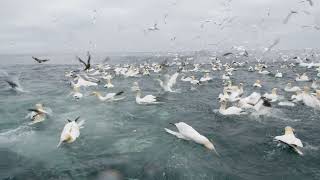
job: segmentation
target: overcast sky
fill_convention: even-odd
[[[320,0],[313,0],[314,5],[310,6],[309,2],[300,2],[303,0],[56,0],[52,1],[38,0],[1,0],[0,5],[0,54],[47,53],[65,53],[84,52],[88,50],[95,52],[139,52],[162,51],[180,51],[223,48],[228,48],[241,45],[249,49],[261,49],[271,44],[276,38],[280,37],[280,42],[275,48],[287,49],[320,48],[320,31],[312,27],[302,28],[301,26],[320,26]],[[282,24],[291,9],[299,12],[292,15],[287,24]],[[158,24],[159,31],[148,31],[148,27],[152,27],[154,23]],[[201,28],[201,23],[206,22]]]

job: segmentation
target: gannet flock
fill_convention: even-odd
[[[309,71],[316,71],[320,72],[320,63],[311,62],[307,58],[293,57],[289,60],[284,61],[279,63],[277,67],[272,70],[268,67],[273,64],[260,59],[256,62],[239,60],[250,56],[247,51],[234,57],[235,52],[227,54],[234,58],[230,59],[223,58],[226,54],[220,56],[210,57],[206,63],[202,62],[198,63],[194,62],[192,57],[186,57],[177,55],[162,62],[152,62],[148,61],[138,64],[120,64],[104,62],[99,64],[92,64],[90,52],[86,63],[78,57],[77,58],[84,68],[78,69],[71,69],[63,75],[70,83],[70,93],[68,97],[72,98],[76,101],[80,101],[85,98],[94,98],[104,103],[113,103],[117,102],[120,107],[123,100],[130,96],[135,97],[136,106],[150,105],[155,109],[159,106],[167,104],[166,99],[161,98],[162,94],[170,94],[174,96],[185,93],[177,86],[177,82],[183,83],[189,87],[189,91],[199,91],[199,87],[208,85],[212,83],[218,84],[222,86],[219,96],[212,103],[220,104],[220,109],[212,109],[213,112],[218,113],[223,116],[242,116],[246,117],[255,116],[266,116],[273,113],[273,109],[281,109],[281,107],[307,106],[315,111],[320,111],[320,87],[316,77],[311,77]],[[178,133],[168,128],[170,127],[163,127],[163,133],[168,133],[184,140],[193,141],[204,146],[209,149],[214,151],[218,154],[223,154],[223,152],[219,152],[219,143],[216,150],[212,137],[206,137],[196,130],[190,125],[181,121],[181,119],[172,120],[172,124],[178,129]],[[80,117],[78,117],[74,120],[68,119],[62,131],[60,139],[58,142],[58,147],[63,147],[64,143],[71,143],[80,138],[80,129],[84,127],[84,120],[79,121]],[[274,135],[274,140],[278,142],[286,145],[298,154],[303,155],[303,142],[295,136],[295,132],[299,132],[299,127],[295,127],[296,131],[288,125],[285,129],[285,134],[281,136]],[[268,83],[265,79],[258,79],[254,82],[249,82],[244,79],[240,82],[234,82],[233,80],[237,73],[238,69],[245,70],[249,76],[264,77],[272,78],[275,81],[285,77],[290,81],[284,82],[286,86],[282,86],[273,87],[266,91],[262,91],[263,87]],[[25,117],[31,120],[30,126],[45,121],[52,113],[49,104],[44,105],[38,102],[34,107],[30,106],[29,112]],[[153,79],[154,83],[158,85],[159,94],[148,94],[140,87],[139,81],[142,77],[158,77]],[[22,93],[29,93],[24,90],[17,79],[14,82],[7,72],[2,72],[2,76],[11,88],[17,92]],[[115,91],[116,84],[118,78],[124,78],[129,80],[132,84],[127,84],[127,90]],[[295,69],[304,69],[304,73],[289,77],[289,73],[282,73],[287,70],[295,72]],[[103,87],[104,91],[98,91],[95,87]],[[246,90],[249,86],[253,91]]]

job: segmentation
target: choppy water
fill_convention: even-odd
[[[79,67],[74,65],[2,65],[2,70],[20,75],[20,83],[29,93],[15,93],[9,90],[7,85],[1,81],[0,93],[0,179],[97,179],[101,173],[118,176],[124,179],[170,179],[174,180],[227,179],[231,180],[248,179],[252,180],[263,179],[298,179],[320,179],[320,166],[319,112],[306,106],[286,107],[280,107],[274,104],[272,113],[266,116],[256,117],[246,115],[225,117],[215,111],[219,106],[217,98],[222,91],[221,72],[213,72],[214,81],[198,87],[196,91],[191,91],[188,83],[177,81],[177,87],[181,89],[181,93],[161,93],[158,84],[154,79],[159,77],[154,74],[149,77],[137,78],[114,77],[113,82],[115,89],[107,90],[101,85],[97,88],[88,88],[84,98],[79,101],[75,101],[69,96],[70,90],[69,81],[64,76],[64,72]],[[256,79],[261,79],[264,85],[260,92],[269,92],[274,86],[279,88],[279,94],[289,97],[282,89],[289,80],[294,80],[296,72],[304,72],[306,68],[283,69],[284,79],[275,79],[274,77],[248,73],[245,68],[239,68],[233,74],[233,81],[237,84],[244,81],[246,96],[255,90],[251,87]],[[220,157],[200,145],[191,142],[180,140],[164,132],[164,127],[175,129],[168,123],[183,121],[192,126],[199,132],[213,141]],[[56,148],[60,135],[67,118],[74,118],[79,116],[87,121],[78,140],[73,143]],[[277,143],[272,140],[274,136],[283,134],[283,128],[288,125],[295,127],[298,136],[304,144],[304,156],[299,156],[288,148],[278,147]],[[32,126],[27,125],[30,120],[24,119],[28,108],[39,102],[53,109],[53,114],[45,121]],[[159,105],[145,106],[136,104],[134,95],[130,90],[133,81],[139,82],[144,94],[160,95],[165,103]],[[87,95],[94,89],[98,89],[103,92],[116,92],[120,90],[125,90],[126,99],[122,101],[111,103],[100,102],[94,97]],[[317,72],[310,68],[308,75],[315,77]],[[270,70],[279,69],[279,64],[274,63]],[[201,77],[203,73],[198,72],[196,76]],[[301,86],[308,83],[296,83]]]

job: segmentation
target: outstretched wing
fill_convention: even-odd
[[[84,64],[86,66],[87,65],[81,58],[77,56],[76,58],[78,59],[80,63]]]

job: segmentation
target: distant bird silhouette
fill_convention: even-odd
[[[84,62],[81,58],[77,56],[77,58],[79,61],[81,63],[85,66],[84,71],[89,70],[91,67],[90,60],[91,62],[91,56],[89,52],[87,52],[88,60],[87,58],[87,63]]]
[[[157,23],[156,23],[152,26],[154,27],[149,27],[148,30],[151,31],[156,31],[160,29],[157,27]]]
[[[283,24],[287,24],[290,18],[293,14],[297,14],[299,12],[291,10],[290,12],[285,19],[284,18]]]
[[[35,61],[39,63],[43,63],[49,61],[49,59],[40,59],[33,56],[32,57]]]

